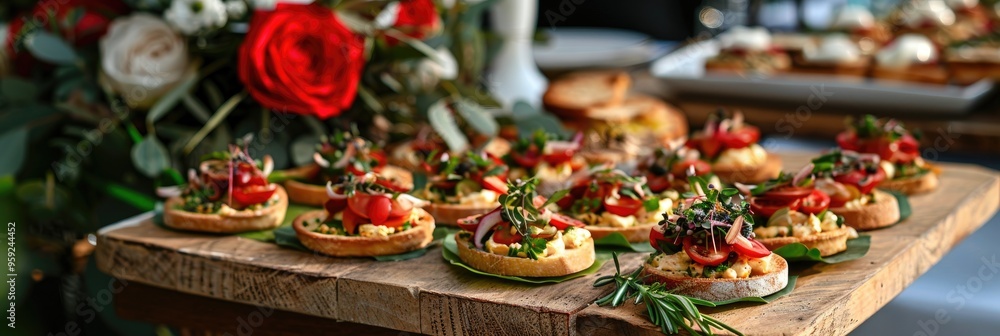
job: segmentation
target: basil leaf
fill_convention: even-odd
[[[807,261],[822,262],[830,264],[852,260],[860,258],[867,254],[870,247],[870,242],[871,236],[867,235],[862,235],[855,239],[851,239],[847,241],[847,250],[831,256],[822,257],[819,250],[814,248],[810,249],[800,243],[795,243],[783,246],[773,251],[773,253],[778,254],[790,262],[797,261]]]
[[[617,252],[635,252],[650,253],[656,251],[648,242],[633,243],[629,242],[624,235],[618,232],[614,232],[599,239],[594,240],[598,253]]]

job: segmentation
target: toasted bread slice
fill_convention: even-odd
[[[786,287],[788,283],[788,265],[786,260],[777,255],[772,255],[775,270],[766,274],[753,276],[743,279],[697,278],[678,273],[665,272],[655,267],[645,266],[641,275],[646,277],[646,282],[659,282],[674,293],[696,298],[713,301],[720,301],[748,297],[763,297],[779,291]]]
[[[765,245],[770,251],[793,243],[801,243],[810,249],[814,248],[819,249],[821,256],[827,256],[839,253],[845,251],[847,248],[846,242],[852,235],[853,228],[849,227],[844,227],[839,229],[806,236],[801,238],[793,237],[759,238],[755,239]]]
[[[624,235],[627,241],[631,243],[648,242],[649,238],[650,232],[654,226],[658,225],[658,223],[651,223],[647,224],[635,225],[630,227],[624,228],[601,226],[587,226],[586,229],[591,232],[592,239],[600,239],[616,232]]]
[[[579,72],[570,74],[551,82],[543,97],[543,104],[547,109],[564,118],[590,118],[587,110],[593,107],[621,105],[631,84],[631,80],[627,73],[620,71],[593,71],[589,72]]]
[[[304,213],[295,218],[293,222],[293,227],[301,243],[309,249],[330,256],[345,257],[375,256],[400,254],[426,247],[433,239],[433,231],[435,227],[435,221],[427,212],[419,208],[414,208],[418,219],[411,221],[411,229],[386,236],[372,237],[348,236],[318,233],[310,229],[317,224],[312,221],[316,219],[324,220],[328,213],[324,210],[317,210]]]
[[[888,193],[875,189],[873,193],[875,197],[875,202],[863,206],[859,208],[830,208],[829,210],[843,217],[845,224],[854,228],[860,231],[872,230],[893,225],[900,220],[900,215],[898,202],[894,196]]]
[[[480,271],[501,275],[531,277],[550,277],[567,275],[581,271],[590,267],[595,261],[595,253],[593,239],[589,238],[583,245],[572,249],[566,249],[560,254],[541,258],[537,260],[527,258],[503,256],[471,248],[472,242],[468,239],[462,239],[458,235],[454,235],[458,248],[458,254],[464,263]]]
[[[991,79],[996,80],[1000,79],[1000,62],[992,61],[952,61],[947,64],[951,73],[951,78],[954,83],[961,85],[969,85],[984,79]]]
[[[932,171],[916,177],[897,179],[886,180],[880,183],[877,187],[897,191],[909,195],[924,193],[933,191],[938,187],[939,181],[937,173]]]
[[[179,208],[184,202],[181,197],[172,197],[165,201],[163,219],[166,226],[180,230],[216,233],[236,233],[272,229],[278,227],[284,219],[287,210],[289,198],[284,188],[278,185],[275,194],[278,199],[277,203],[255,211],[237,211],[233,213],[224,213],[205,214],[185,211]]]
[[[301,204],[317,206],[323,206],[329,199],[325,185],[317,185],[290,179],[284,182],[284,185],[292,202]],[[412,173],[408,170],[398,167],[390,165],[385,165],[379,173],[379,175],[388,179],[395,184],[402,188],[409,190],[413,190],[413,180]],[[293,170],[302,170],[315,169],[318,171],[319,166],[312,165],[295,168]]]
[[[499,204],[484,206],[476,206],[453,204],[436,204],[432,203],[424,208],[435,220],[438,225],[447,226],[456,226],[459,220],[468,217],[487,213],[496,208]]]
[[[949,79],[948,73],[944,67],[936,64],[929,65],[916,65],[901,69],[895,68],[889,68],[876,65],[872,68],[872,77],[876,79],[935,84],[946,84]]]
[[[768,153],[767,158],[763,164],[759,166],[738,168],[729,166],[715,165],[712,166],[712,172],[716,174],[723,183],[730,184],[737,182],[748,184],[758,184],[777,177],[781,173],[782,163],[780,157],[772,153]]]

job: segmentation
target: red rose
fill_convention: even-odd
[[[436,8],[432,0],[404,0],[399,2],[399,9],[396,20],[393,27],[410,37],[421,40],[437,32],[441,25],[440,18],[437,13]],[[395,39],[390,37],[386,40],[391,44],[399,42]]]
[[[364,64],[363,39],[342,25],[331,10],[319,5],[280,4],[272,11],[258,11],[254,13],[248,33],[239,51],[238,67],[239,77],[253,97],[262,105],[273,110],[315,115],[324,119],[338,114],[353,103]]]

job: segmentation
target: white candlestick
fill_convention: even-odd
[[[518,101],[524,101],[537,108],[541,108],[541,98],[548,85],[546,79],[540,72],[534,61],[532,53],[532,47],[537,11],[537,0],[500,0],[495,4],[491,13],[491,22],[494,30],[503,40],[503,44],[500,50],[492,62],[489,77],[489,87],[495,98],[508,110]]]

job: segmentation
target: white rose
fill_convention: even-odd
[[[170,7],[164,13],[164,18],[174,27],[186,35],[190,35],[201,31],[218,28],[224,26],[228,17],[226,5],[220,0],[173,0]]]
[[[244,0],[229,0],[225,2],[226,11],[230,19],[235,19],[242,18],[246,14],[247,10],[247,6]]]
[[[159,18],[148,14],[141,13],[116,19],[110,24],[107,34],[100,40],[100,50],[102,75],[104,82],[122,96],[131,107],[148,107],[183,78],[187,72],[195,71],[195,66],[189,60],[187,46],[184,39]]]

